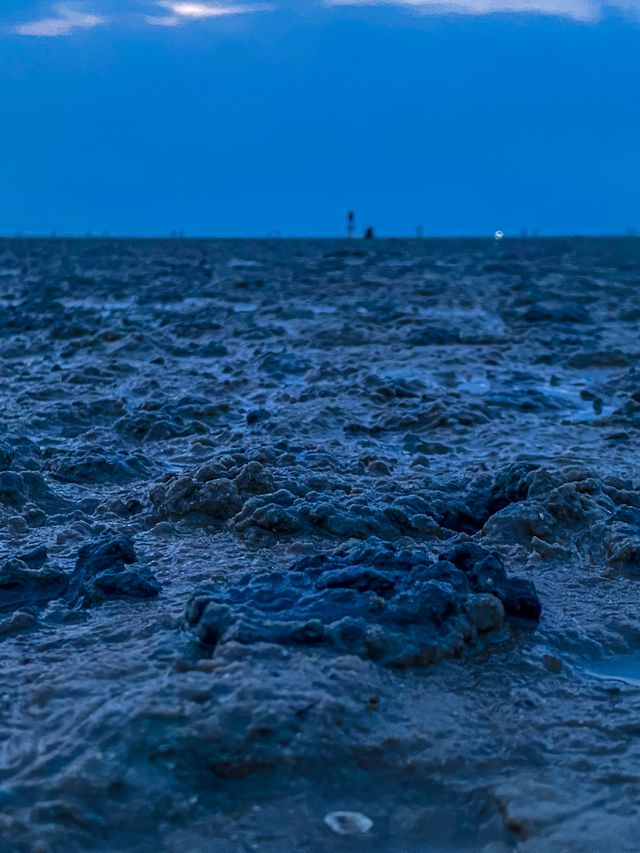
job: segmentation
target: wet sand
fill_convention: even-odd
[[[640,610],[640,489],[635,464],[640,426],[640,240],[528,240],[488,241],[0,241],[0,846],[3,851],[391,851],[632,851],[640,847]],[[341,837],[323,819],[335,811],[358,811],[373,821],[365,833]]]

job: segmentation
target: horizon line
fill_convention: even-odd
[[[277,233],[233,235],[171,233],[167,234],[103,233],[66,233],[0,232],[0,240],[117,240],[164,241],[255,240],[290,241],[301,240],[321,240],[325,241],[340,240],[368,243],[389,240],[410,240],[414,241],[443,240],[491,240],[497,242],[508,240],[563,239],[639,239],[640,229],[630,228],[623,232],[577,232],[539,233],[532,231],[525,233],[505,233],[498,239],[494,233],[444,234],[404,234],[376,235],[368,240],[362,235],[337,234],[333,235],[285,235]]]

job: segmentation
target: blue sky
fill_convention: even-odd
[[[343,232],[346,210],[355,209],[360,227],[374,225],[380,235],[413,234],[419,224],[427,234],[479,234],[539,229],[540,233],[622,233],[640,222],[640,0],[396,0],[387,3],[352,0],[228,0],[224,2],[108,0],[69,2],[3,0],[0,15],[0,104],[4,121],[0,142],[0,232],[163,235],[179,229],[190,235],[334,234]]]

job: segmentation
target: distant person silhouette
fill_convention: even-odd
[[[355,214],[353,211],[349,211],[347,217],[347,234],[349,237],[353,237],[355,226]]]
[[[373,227],[369,227],[365,230],[364,235],[364,239],[368,240],[372,240],[375,236]]]

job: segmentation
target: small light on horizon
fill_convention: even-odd
[[[494,235],[494,239],[498,241],[503,239],[504,235],[504,232],[500,230],[497,230]]]

